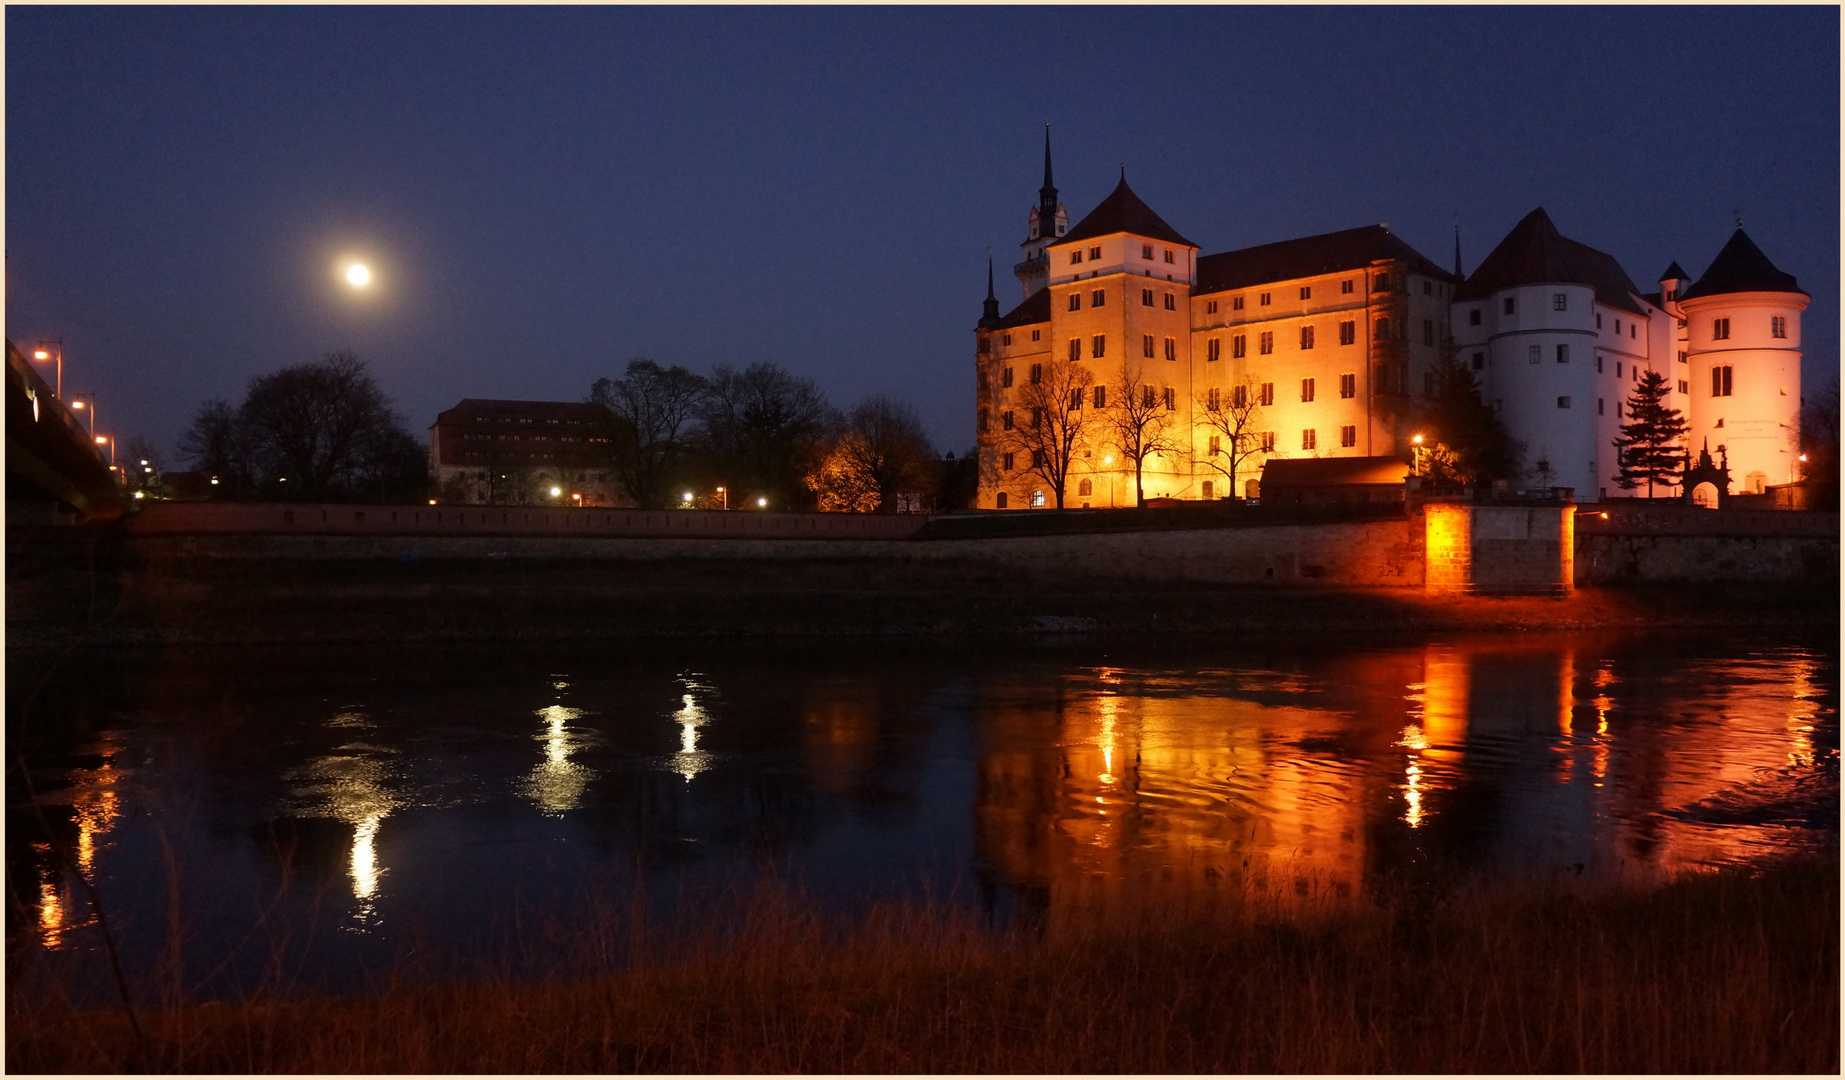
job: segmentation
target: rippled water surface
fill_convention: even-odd
[[[1296,895],[1362,895],[1390,878],[1436,866],[1498,876],[1607,875],[1641,879],[1796,850],[1837,849],[1837,642],[1524,636],[1365,647],[1281,648],[1250,641],[1132,649],[706,645],[698,649],[220,650],[70,657],[46,677],[43,657],[13,657],[8,685],[10,738],[31,768],[9,774],[9,935],[60,955],[101,956],[95,893],[128,968],[143,975],[176,965],[198,993],[245,991],[269,978],[325,986],[415,960],[451,969],[506,957],[508,940],[569,934],[594,905],[638,897],[657,911],[770,874],[833,909],[899,895],[1047,917],[1097,894],[1255,888]]]

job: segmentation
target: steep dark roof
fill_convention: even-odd
[[[1671,280],[1691,280],[1689,276],[1674,260],[1661,275],[1658,280],[1664,281]]]
[[[447,425],[481,423],[515,423],[522,419],[538,421],[557,419],[583,422],[596,419],[598,414],[594,406],[583,402],[559,402],[492,399],[462,399],[457,405],[438,414],[436,425]]]
[[[1373,225],[1199,257],[1198,282],[1193,291],[1194,295],[1248,287],[1272,282],[1362,268],[1380,259],[1397,259],[1406,264],[1407,271],[1449,281],[1459,280],[1395,236],[1383,225]]]
[[[1050,315],[1050,290],[1042,287],[996,323],[995,329],[1010,328],[1025,325],[1048,322]]]
[[[1409,471],[1409,461],[1393,456],[1368,457],[1306,458],[1292,459],[1270,458],[1265,462],[1260,482],[1264,494],[1283,488],[1357,484],[1403,484]]]
[[[1680,296],[1680,300],[1709,295],[1745,292],[1787,292],[1804,294],[1794,276],[1779,271],[1739,227],[1702,276]]]
[[[1455,292],[1454,301],[1483,299],[1498,290],[1518,285],[1545,283],[1568,283],[1592,286],[1600,303],[1638,314],[1646,314],[1635,298],[1639,290],[1612,256],[1561,236],[1541,206],[1522,219]]]
[[[1066,234],[1054,242],[1062,243],[1120,232],[1124,232],[1192,247],[1196,246],[1175,231],[1131,191],[1123,177],[1111,194]]]

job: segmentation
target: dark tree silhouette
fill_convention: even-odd
[[[680,366],[663,368],[651,359],[637,358],[629,361],[621,379],[601,378],[592,384],[590,401],[603,411],[613,467],[628,496],[640,507],[665,507],[692,437],[698,412],[705,399],[706,380]]]
[[[1231,387],[1207,390],[1195,403],[1203,425],[1215,434],[1220,446],[1205,456],[1205,464],[1226,476],[1230,499],[1238,498],[1237,481],[1240,465],[1262,449],[1254,427],[1259,409],[1258,380],[1247,374],[1241,382]]]
[[[1419,411],[1418,425],[1429,450],[1424,460],[1428,478],[1439,484],[1476,487],[1516,476],[1521,449],[1482,399],[1479,386],[1471,371],[1459,359],[1450,338],[1432,371],[1432,378]]]
[[[1670,387],[1665,377],[1656,371],[1647,370],[1626,402],[1626,421],[1620,427],[1621,435],[1614,440],[1619,468],[1614,478],[1621,489],[1632,490],[1645,483],[1648,498],[1654,498],[1654,484],[1672,483],[1684,468],[1685,450],[1681,442],[1689,426],[1678,409],[1667,408],[1663,401]]]
[[[856,407],[846,416],[843,430],[820,473],[808,482],[824,499],[827,477],[843,477],[846,488],[863,488],[858,508],[872,507],[877,513],[896,513],[899,493],[922,493],[933,487],[932,467],[934,456],[921,421],[911,407],[883,396],[873,396]]]
[[[819,466],[841,421],[817,384],[769,362],[758,362],[740,370],[724,366],[714,367],[700,411],[703,424],[704,471],[746,499],[761,497],[778,509],[806,509],[812,506],[813,494],[802,480]]]
[[[1839,504],[1840,458],[1840,383],[1836,375],[1828,384],[1804,401],[1799,416],[1801,449],[1806,458],[1803,474],[1810,488],[1812,509],[1836,510]]]
[[[1089,410],[1087,393],[1092,377],[1088,369],[1079,364],[1057,363],[1033,366],[1031,379],[1012,395],[1013,428],[1000,431],[997,444],[1025,456],[1031,472],[1043,478],[1054,493],[1056,508],[1064,508],[1067,482],[1076,450],[1085,442],[1096,415]]]

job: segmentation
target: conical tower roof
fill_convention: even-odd
[[[1112,193],[1057,242],[1062,243],[1121,232],[1125,232],[1191,247],[1197,246],[1179,234],[1144,203],[1128,186],[1124,175]]]
[[[1635,298],[1639,290],[1612,256],[1561,236],[1541,206],[1525,216],[1480,264],[1453,296],[1456,301],[1482,299],[1501,289],[1519,285],[1546,283],[1567,283],[1591,286],[1600,303],[1643,314]]]
[[[1689,276],[1676,261],[1672,261],[1660,276],[1658,280],[1664,281],[1677,280],[1691,280]]]
[[[1799,287],[1795,277],[1779,271],[1739,226],[1707,270],[1679,299],[1686,300],[1709,295],[1748,292],[1785,292],[1806,295]]]

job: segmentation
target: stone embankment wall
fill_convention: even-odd
[[[127,522],[133,549],[146,558],[262,559],[582,559],[644,562],[675,560],[869,560],[905,564],[959,561],[1039,579],[1108,577],[1163,582],[1422,588],[1425,526],[1421,518],[1066,532],[1048,529],[1041,535],[927,537],[925,517],[706,511],[170,503],[148,508]],[[1573,517],[1573,579],[1579,585],[1713,581],[1837,581],[1838,515],[1612,504],[1580,508]],[[1547,576],[1572,561],[1532,534],[1531,524],[1494,519],[1469,540],[1494,549],[1499,569],[1471,567],[1484,590],[1539,591],[1521,570],[1517,545],[1540,545]]]

